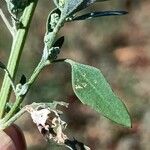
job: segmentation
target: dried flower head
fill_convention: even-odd
[[[33,121],[37,126],[41,134],[48,140],[52,140],[57,143],[60,144],[64,144],[64,143],[67,138],[67,137],[63,132],[63,131],[66,127],[67,126],[66,122],[61,119],[60,115],[62,112],[56,109],[56,105],[59,104],[63,105],[62,104],[57,102],[57,104],[52,103],[52,104],[54,108],[50,108],[48,105],[40,104],[37,105],[35,102],[34,105],[32,105],[28,106],[28,111],[31,115],[31,117],[33,120]],[[62,103],[67,107],[69,105],[64,103]],[[50,103],[49,104],[50,106]]]
[[[54,101],[53,103],[34,103],[25,107],[26,111],[30,113],[33,121],[37,126],[38,129],[40,133],[44,136],[47,141],[51,140],[57,143],[58,144],[63,145],[67,147],[72,150],[90,150],[90,148],[85,145],[81,142],[77,141],[76,139],[70,140],[63,132],[66,128],[67,127],[67,123],[66,122],[62,120],[60,115],[64,113],[58,109],[57,106],[59,105],[63,106],[68,107],[68,104],[64,102],[58,102]]]

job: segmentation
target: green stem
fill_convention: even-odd
[[[2,10],[1,8],[0,11],[0,15],[2,18],[6,26],[10,32],[12,36],[13,37],[14,37],[14,33],[13,29],[10,24]]]
[[[8,62],[7,69],[8,69],[10,73],[12,78],[14,79],[18,66],[22,52],[24,46],[28,31],[33,14],[38,1],[39,0],[34,0],[34,1],[30,3],[30,5],[26,7],[21,18],[21,22],[23,26],[23,28],[18,29],[18,30],[13,40],[13,42],[10,55]],[[10,81],[7,75],[5,73],[5,75],[2,86],[0,93],[0,118],[2,118],[4,114],[5,105],[9,99],[11,91],[11,86]]]
[[[25,95],[17,97],[17,98],[13,106],[6,116],[2,119],[0,123],[3,124],[4,122],[4,124],[10,120],[16,112],[17,108],[21,106],[20,105],[22,102],[24,98],[29,90],[31,86],[34,82],[43,68],[48,65],[52,63],[48,60],[44,60],[42,56],[41,60],[33,72],[28,82],[27,81],[28,86],[28,90]],[[64,22],[65,18],[61,18],[53,31],[50,37],[49,36],[49,40],[48,42],[49,48],[51,48],[56,37],[58,32],[62,26],[62,25]]]
[[[38,76],[39,74],[45,66],[49,65],[51,63],[48,61],[44,62],[41,60],[37,67],[35,69],[28,82],[27,81],[28,86],[28,90],[25,95],[24,95],[17,97],[17,98],[13,106],[6,116],[0,121],[0,124],[5,124],[5,122],[6,122],[10,119],[12,118],[10,117],[14,117],[13,116],[16,112],[17,108],[21,106],[20,105],[22,102],[24,98],[29,90],[31,86],[34,82]]]
[[[9,126],[15,121],[22,115],[26,112],[25,106],[24,108],[23,108],[10,119],[6,122],[5,123],[1,123],[0,121],[0,130],[2,130],[8,127]]]

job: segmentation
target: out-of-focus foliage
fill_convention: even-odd
[[[66,112],[64,119],[69,124],[67,129],[70,129],[67,134],[76,138],[82,141],[87,145],[91,147],[95,150],[150,150],[150,132],[149,128],[150,124],[149,112],[150,100],[149,101],[150,93],[150,50],[150,19],[149,15],[150,11],[150,1],[148,0],[141,1],[133,0],[114,0],[112,1],[98,3],[87,9],[90,10],[107,10],[113,8],[130,11],[128,15],[120,17],[106,17],[98,18],[81,22],[73,22],[65,25],[65,27],[59,33],[60,36],[66,35],[65,44],[62,49],[62,54],[58,57],[69,57],[77,61],[94,66],[101,69],[107,79],[111,84],[116,93],[123,99],[129,109],[133,122],[133,129],[125,129],[116,125],[101,117],[90,109],[82,105],[77,99],[73,93],[70,80],[70,68],[64,64],[58,64],[47,68],[42,72],[26,98],[26,103],[30,103],[36,99],[58,99],[65,100],[70,104],[69,108]],[[25,47],[16,81],[19,81],[22,74],[26,74],[27,79],[41,57],[43,46],[43,39],[45,31],[45,24],[48,13],[54,6],[52,1],[39,1],[39,3],[31,27],[27,42]],[[25,115],[23,118],[19,119],[17,123],[21,126],[25,134],[29,150],[44,150],[48,149],[48,146],[28,116]],[[6,64],[9,54],[11,39],[10,35],[1,19],[0,20],[0,55],[1,59]],[[50,144],[51,149],[55,150],[62,149],[62,147],[55,146],[54,144]],[[6,4],[1,0],[0,5],[6,11]],[[3,73],[0,74],[1,80],[3,77]]]

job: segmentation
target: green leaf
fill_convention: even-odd
[[[99,12],[93,12],[85,14],[84,15],[78,16],[73,19],[73,21],[75,21],[78,20],[76,21],[81,20],[90,19],[98,17],[107,16],[122,15],[124,15],[128,13],[125,11],[101,11]]]
[[[64,17],[65,15],[65,17],[70,15],[71,14],[75,13],[83,9],[96,2],[100,2],[107,1],[109,0],[53,0],[53,1],[56,6],[56,7],[60,9],[63,15]]]
[[[84,0],[65,0],[65,4],[63,9],[62,12],[62,13],[64,16],[68,16],[73,12],[81,5]]]
[[[82,0],[82,4],[81,2],[80,4],[74,11],[74,12],[78,12],[78,11],[82,10],[91,5],[94,3],[98,2],[109,1],[107,0]],[[74,0],[72,0],[72,1],[73,1]]]
[[[98,2],[109,1],[107,0],[83,0],[82,4],[79,6],[78,10],[81,10],[93,4],[94,3]]]
[[[73,89],[75,93],[82,103],[90,106],[95,110],[98,112],[103,114],[104,116],[117,123],[128,127],[131,127],[131,120],[127,110],[125,106],[122,102],[113,92],[110,86],[106,80],[105,79],[100,70],[91,66],[85,65],[78,63],[75,62],[71,60],[68,59],[64,61],[68,62],[71,65],[72,69],[72,83]]]
[[[66,17],[75,13],[87,7],[96,2],[101,2],[106,1],[108,0],[53,0],[55,4],[61,11],[63,15],[61,15]]]

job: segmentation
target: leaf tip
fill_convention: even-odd
[[[121,117],[124,118],[119,121],[121,122],[118,122],[119,124],[128,128],[132,128],[132,122],[129,112],[127,111],[125,116],[123,117],[125,118]]]
[[[124,125],[129,128],[132,128],[132,123],[130,115],[128,113],[128,119],[127,119],[125,124]]]
[[[121,11],[122,15],[125,15],[129,13],[126,11]]]

